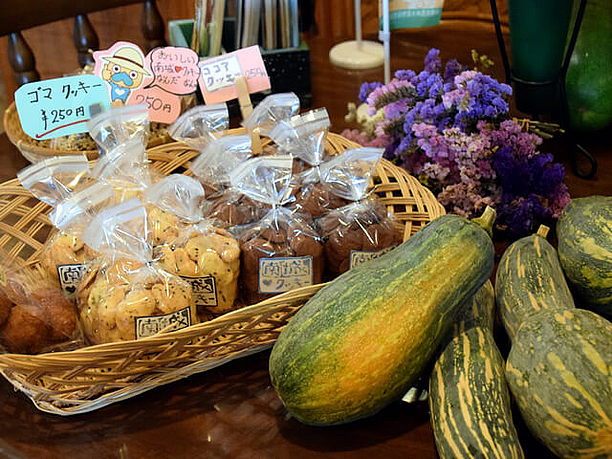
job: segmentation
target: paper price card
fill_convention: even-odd
[[[22,128],[29,136],[39,140],[48,139],[73,134],[87,132],[87,122],[89,117],[89,106],[99,104],[105,109],[110,109],[110,100],[104,81],[99,77],[92,75],[78,75],[30,83],[21,86],[15,93],[15,102]]]
[[[131,105],[143,103],[147,105],[151,121],[170,124],[178,118],[181,109],[180,96],[196,92],[200,72],[197,53],[190,49],[170,46],[155,48],[145,56],[137,45],[127,42],[117,42],[110,49],[94,52],[95,66],[94,72],[104,80],[113,105]]]
[[[200,72],[199,85],[206,104],[214,104],[228,101],[238,97],[235,85],[236,77],[245,76],[249,93],[253,93],[266,90],[271,88],[270,81],[258,46],[255,45],[203,61],[199,62]]]
[[[296,288],[313,285],[313,256],[304,256],[301,257],[259,258],[259,293],[282,293]]]

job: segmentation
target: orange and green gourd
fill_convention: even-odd
[[[372,415],[391,402],[400,398],[424,371],[453,322],[456,311],[464,299],[474,294],[490,276],[493,266],[493,246],[490,237],[480,225],[490,228],[496,213],[489,207],[478,224],[455,215],[440,216],[391,252],[348,271],[324,287],[299,310],[281,333],[271,353],[269,367],[272,383],[290,414],[302,422],[314,425],[340,424]]]

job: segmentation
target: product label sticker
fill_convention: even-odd
[[[104,80],[112,105],[122,105],[147,104],[151,121],[171,124],[179,117],[181,107],[180,96],[196,92],[200,72],[197,53],[190,49],[170,46],[155,48],[145,56],[141,49],[133,43],[121,41],[116,43],[108,49],[94,52],[95,67],[93,72]]]
[[[139,339],[152,336],[162,331],[167,332],[178,330],[191,326],[191,311],[189,307],[187,307],[180,310],[163,315],[155,316],[135,317],[135,333],[136,339]]]
[[[313,285],[313,256],[305,256],[301,257],[259,258],[259,293],[271,294],[282,293],[301,287]]]
[[[214,307],[218,306],[217,292],[216,285],[216,280],[214,276],[207,276],[193,277],[180,275],[180,277],[191,285],[192,289],[193,297],[196,307]]]
[[[238,97],[235,85],[235,79],[241,76],[245,76],[249,93],[254,93],[272,88],[258,45],[249,47],[199,62],[200,71],[199,86],[206,104],[215,104],[234,99]]]
[[[74,294],[80,284],[87,269],[86,264],[65,264],[56,266],[61,289],[65,296],[70,296]]]
[[[111,104],[104,81],[95,75],[78,75],[29,83],[22,86],[15,92],[15,104],[23,131],[31,137],[40,140],[48,139],[73,134],[87,132],[87,122],[90,118],[89,107],[98,104],[108,110]]]
[[[361,251],[351,250],[350,257],[350,269],[372,259],[377,258],[391,251],[391,250],[397,246],[393,246],[377,251]]]

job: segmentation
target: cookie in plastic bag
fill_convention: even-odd
[[[83,234],[84,242],[101,253],[101,257],[91,264],[79,289],[78,311],[83,330],[87,338],[95,344],[144,338],[165,331],[177,330],[198,322],[197,314],[190,285],[175,275],[164,270],[153,261],[152,247],[149,241],[146,209],[139,200],[134,199],[103,211],[92,221]]]
[[[323,252],[321,240],[314,229],[309,223],[309,219],[282,206],[291,200],[291,178],[292,156],[272,156],[251,159],[235,170],[230,176],[234,186],[255,201],[262,202],[273,208],[259,221],[235,230],[239,237],[241,252],[241,292],[246,303],[252,304],[277,294],[321,282],[323,269]]]

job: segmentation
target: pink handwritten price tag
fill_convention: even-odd
[[[198,60],[197,53],[187,48],[169,47],[156,48],[145,56],[137,45],[127,42],[118,42],[108,49],[94,52],[95,65],[94,73],[105,81],[112,105],[131,105],[145,103],[148,108],[151,121],[170,124],[179,117],[181,105],[179,96],[196,92],[200,70],[197,64]]]
[[[149,112],[149,117],[151,121],[162,123],[171,124],[179,117],[181,108],[180,97],[169,93],[158,87],[154,86],[150,87],[136,89],[131,96],[129,104],[146,104]]]
[[[203,61],[199,63],[200,71],[199,86],[206,104],[214,104],[224,102],[238,97],[235,85],[235,79],[241,76],[246,78],[249,93],[253,93],[266,90],[271,88],[270,81],[258,46],[255,45]]]

